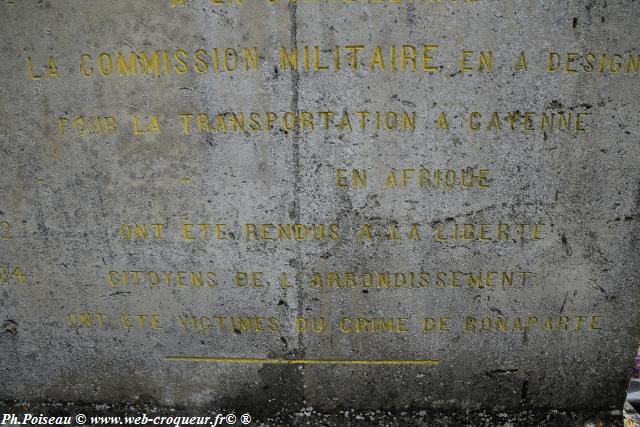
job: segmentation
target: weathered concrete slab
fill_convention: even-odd
[[[309,406],[327,414],[348,408],[363,410],[621,410],[640,334],[638,252],[640,189],[638,108],[640,60],[636,29],[638,2],[569,1],[556,4],[490,1],[216,2],[202,0],[111,2],[29,1],[0,3],[1,52],[0,71],[0,143],[3,165],[0,175],[0,297],[1,400],[108,402],[137,401],[165,406],[247,408],[253,411],[293,413]]]

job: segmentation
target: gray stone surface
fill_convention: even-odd
[[[0,233],[0,265],[6,266],[0,285],[0,399],[5,401],[142,402],[165,406],[246,408],[257,413],[355,410],[518,410],[522,409],[621,410],[640,335],[638,252],[640,189],[638,103],[638,1],[503,2],[490,0],[430,2],[245,1],[240,5],[191,0],[173,8],[170,1],[21,0],[1,2],[0,121]],[[247,224],[281,224],[326,225],[323,240],[247,240]],[[420,188],[419,169],[474,172],[474,188]],[[195,114],[246,113],[245,131],[197,133]],[[368,273],[408,278],[429,272],[429,287],[362,287]],[[415,131],[376,129],[375,111],[416,114]],[[392,319],[395,332],[341,332],[343,318]],[[241,59],[236,72],[213,72],[212,48],[236,48]],[[315,288],[310,285],[316,271],[328,282],[329,273],[353,273],[359,284],[348,288]],[[353,169],[367,170],[367,188],[337,186],[338,168],[350,179]],[[326,319],[323,333],[300,333],[294,328],[299,317]],[[79,116],[114,118],[97,134],[73,121]],[[314,130],[282,126],[286,112],[314,119]],[[297,44],[300,70],[283,69],[279,54]],[[493,287],[467,286],[467,273],[493,272]],[[254,131],[249,113],[259,113],[262,128],[269,111],[278,114],[273,130]],[[260,272],[261,287],[235,285],[236,272]],[[148,238],[123,239],[124,225],[147,224]],[[475,224],[474,240],[452,239],[454,225]],[[244,70],[242,47],[259,52],[258,69]],[[223,318],[254,318],[250,332],[218,322]],[[446,319],[446,330],[424,333],[424,318]],[[478,71],[479,51],[493,54],[493,71]],[[328,71],[304,71],[303,46],[309,46],[309,63],[329,67]],[[153,51],[158,51],[158,75],[142,73],[143,51],[152,72]],[[411,55],[414,46],[417,70],[402,70],[401,52]],[[131,51],[137,53],[138,75],[125,75]],[[383,47],[385,70],[371,64],[376,46]],[[555,51],[563,69],[549,72],[546,61]],[[572,117],[570,131],[557,129],[560,112]],[[194,60],[198,49],[207,50],[208,72]],[[554,129],[540,129],[541,114],[556,117]],[[161,133],[145,133],[154,114],[160,120]],[[204,274],[202,287],[191,287],[191,272]],[[352,65],[352,45],[363,45],[355,70]],[[514,273],[514,286],[502,286],[502,272]],[[467,50],[471,71],[460,71],[462,52]],[[372,111],[362,131],[357,112]],[[515,68],[521,52],[525,52],[527,71]],[[401,182],[403,168],[414,170],[406,187]],[[500,130],[491,127],[491,113],[499,112]],[[336,113],[326,130],[321,112]],[[390,171],[397,171],[397,187],[387,186]],[[448,119],[448,130],[436,126],[443,111]],[[162,239],[156,241],[152,224],[162,224]],[[345,112],[351,115],[353,130],[339,120]],[[204,240],[200,224],[210,224],[210,240]],[[364,224],[371,225],[372,239],[362,238]],[[224,224],[223,240],[216,239],[216,224]],[[491,331],[481,331],[483,318],[491,319]],[[215,273],[216,286],[208,287],[207,272]],[[266,237],[277,237],[276,227],[265,227]],[[57,73],[46,67],[49,56],[55,59]],[[396,46],[395,72],[390,57],[390,46]],[[341,70],[332,62],[338,45]],[[525,238],[520,240],[518,224],[525,224]],[[388,239],[394,225],[400,240]],[[283,272],[291,288],[280,286]],[[185,135],[183,117],[191,119]]]

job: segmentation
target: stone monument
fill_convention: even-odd
[[[7,0],[1,2],[0,120],[0,291],[0,399],[5,402],[140,403],[161,407],[245,409],[256,416],[310,410],[333,415],[341,411],[512,411],[530,410],[607,411],[621,409],[640,337],[640,222],[639,35],[636,30],[640,4],[634,1],[362,0],[141,0],[133,1]]]

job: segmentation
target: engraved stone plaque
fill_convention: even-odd
[[[638,112],[640,57],[637,23],[640,7],[636,1],[358,0],[138,0],[134,1],[10,0],[0,2],[0,154],[0,401],[100,403],[137,402],[169,407],[245,409],[255,414],[292,413],[309,407],[324,413],[354,410],[408,411],[543,410],[605,411],[621,409],[640,335],[639,289],[640,129]]]

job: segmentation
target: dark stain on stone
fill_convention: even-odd
[[[8,333],[13,336],[16,336],[18,333],[18,323],[13,320],[9,319],[4,322],[3,327],[3,331]]]
[[[560,233],[560,237],[561,239],[562,245],[567,255],[570,256],[572,255],[572,250],[568,242],[568,240],[565,234],[564,233]]]
[[[496,313],[500,315],[503,315],[503,313],[499,308],[495,307],[491,307],[490,310],[491,311]]]
[[[565,306],[568,298],[568,291],[565,295],[562,305],[560,309],[560,313],[563,313],[564,311]]]
[[[556,109],[560,110],[563,109],[563,104],[558,100],[552,100],[549,105],[548,108],[549,109]]]
[[[527,401],[528,393],[528,386],[529,382],[526,378],[523,382],[521,389],[521,403],[525,403]]]
[[[258,371],[260,381],[256,383],[249,383],[242,387],[243,391],[235,397],[223,400],[219,406],[237,414],[245,411],[257,417],[272,417],[278,413],[292,413],[304,407],[305,398],[303,372],[299,365],[293,364],[289,365],[263,364]],[[266,357],[273,358],[282,358],[295,359],[304,356],[296,351],[290,351],[285,354],[271,351]]]

